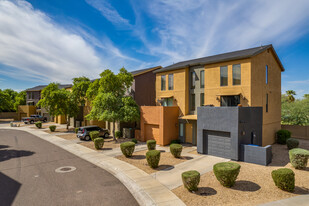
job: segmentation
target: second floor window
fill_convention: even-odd
[[[196,80],[195,75],[196,75],[194,71],[192,72],[191,73],[191,88],[194,89],[195,87],[195,78]]]
[[[161,77],[161,90],[164,91],[166,90],[166,77],[167,76],[163,75]]]
[[[200,93],[200,106],[204,106],[204,100],[205,96],[204,98],[204,93]]]
[[[204,88],[205,86],[205,81],[204,70],[201,70],[200,73],[200,88]]]
[[[266,72],[265,70],[266,74],[265,73],[266,76],[266,84],[268,84],[268,65],[266,65]]]
[[[168,90],[173,90],[174,88],[173,78],[173,74],[169,74],[168,77]]]
[[[194,111],[195,111],[195,94],[191,94],[191,110]]]
[[[233,72],[232,70],[233,76],[233,85],[241,85],[241,66],[240,64],[236,64],[234,65],[233,66]]]
[[[220,86],[227,86],[228,84],[228,67],[226,66],[221,66],[220,69]]]

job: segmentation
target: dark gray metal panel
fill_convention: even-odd
[[[265,147],[254,146],[248,145],[242,145],[243,155],[243,161],[256,164],[265,165],[265,166],[271,163],[272,155],[272,149],[271,145],[269,145]]]
[[[205,138],[208,143],[207,145],[208,147],[208,154],[212,155],[226,158],[230,158],[231,154],[231,142],[230,133],[226,132],[212,131],[207,131],[207,129],[204,133],[204,140]]]

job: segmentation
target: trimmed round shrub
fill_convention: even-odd
[[[280,144],[286,144],[287,139],[291,138],[291,132],[287,130],[282,130],[284,129],[277,131],[276,135],[277,137],[277,143]]]
[[[75,133],[77,134],[79,129],[80,128],[74,128]]]
[[[53,132],[56,130],[56,125],[53,125],[49,126],[50,131]]]
[[[156,148],[156,140],[148,140],[147,143],[148,150],[155,150]]]
[[[125,157],[131,157],[134,151],[135,147],[135,143],[133,142],[123,142],[125,143],[121,143],[120,146],[122,152]]]
[[[157,168],[159,164],[160,158],[160,151],[156,150],[149,150],[146,154],[146,159],[148,163],[148,165],[152,168]]]
[[[295,176],[294,172],[290,169],[286,168],[279,168],[281,169],[273,170],[271,174],[274,182],[277,187],[285,191],[292,192],[294,191],[295,185]]]
[[[238,175],[240,171],[240,167],[241,167],[239,164],[230,162],[221,162],[223,163],[218,163],[213,166],[213,170],[215,175],[217,179],[220,183],[222,185],[225,187],[231,187],[234,185]]]
[[[89,133],[92,141],[93,141],[97,138],[99,138],[99,131],[92,131]]]
[[[172,140],[170,144],[180,144],[182,142],[178,139],[174,140]]]
[[[307,166],[308,159],[309,155],[309,151],[304,149],[298,148],[294,148],[296,149],[292,149],[289,151],[289,155],[290,161],[293,167],[297,169],[305,169]]]
[[[170,151],[172,155],[176,158],[180,158],[181,156],[182,149],[182,145],[174,143],[175,144],[171,144],[170,147]]]
[[[98,150],[103,148],[104,143],[104,139],[100,137],[99,138],[95,138],[94,141],[95,148]]]
[[[182,179],[184,187],[190,191],[190,192],[199,190],[198,189],[198,185],[200,181],[200,174],[199,172],[195,170],[190,170],[192,171],[187,171],[182,173]]]
[[[121,138],[121,131],[116,131],[115,134],[116,139],[117,138]]]
[[[287,148],[290,150],[296,148],[298,148],[299,144],[299,141],[298,140],[293,138],[289,138],[286,142],[287,144]]]
[[[35,123],[36,127],[40,129],[41,127],[42,129],[42,123],[43,122],[39,121]]]
[[[136,145],[138,142],[134,137],[131,141],[135,143]]]

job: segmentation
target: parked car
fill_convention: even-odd
[[[105,138],[108,138],[110,134],[108,130],[107,129],[103,129],[99,127],[94,125],[95,126],[88,126],[80,127],[78,130],[77,134],[77,138],[81,138],[79,139],[89,141],[91,139],[90,136],[90,132],[93,131],[99,131],[99,136],[101,136]]]
[[[26,117],[22,118],[22,121],[26,124],[28,123],[33,124],[33,123],[38,121],[47,122],[47,117],[46,117],[39,115],[31,115],[30,117]]]

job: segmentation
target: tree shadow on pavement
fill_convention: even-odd
[[[0,201],[1,205],[12,205],[17,194],[21,186],[21,184],[13,179],[0,172]]]
[[[11,159],[13,158],[17,158],[21,157],[30,156],[34,154],[35,152],[23,150],[17,150],[11,149],[13,150],[0,150],[0,162],[6,161]]]

